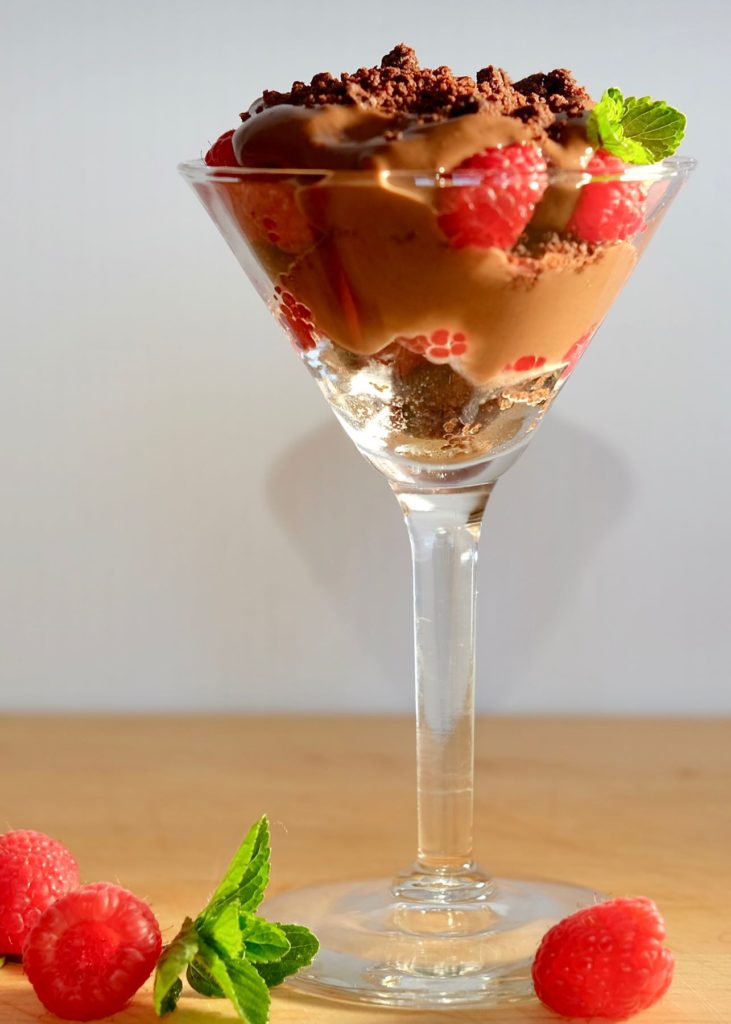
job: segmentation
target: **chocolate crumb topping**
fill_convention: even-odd
[[[487,109],[516,118],[539,129],[549,129],[558,119],[580,117],[591,104],[591,98],[566,69],[534,74],[514,83],[505,71],[490,65],[477,72],[476,79],[466,76],[455,76],[449,67],[422,68],[413,49],[401,43],[384,56],[380,65],[334,76],[327,72],[316,74],[309,83],[295,81],[287,92],[266,90],[250,111],[241,115],[243,120],[272,107],[287,105],[311,108],[327,105],[357,105],[388,114],[404,114],[426,122],[451,118]]]
[[[602,243],[590,243],[571,236],[562,235],[557,232],[545,232],[533,237],[525,233],[508,256],[509,262],[528,275],[536,275],[549,270],[572,270],[580,271],[591,262],[601,257],[605,247]]]
[[[585,89],[577,83],[568,69],[556,69],[547,74],[539,73],[527,77],[514,84],[515,91],[525,97],[528,105],[545,104],[552,113],[564,115],[568,117],[580,117],[591,103],[591,98]]]
[[[416,53],[413,48],[409,47],[403,43],[399,43],[387,54],[381,59],[381,68],[392,67],[407,70],[411,70],[418,69],[419,63]]]

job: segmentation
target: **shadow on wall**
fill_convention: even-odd
[[[604,440],[553,415],[518,463],[498,485],[488,508],[481,547],[478,677],[485,682],[478,688],[481,709],[509,710],[512,697],[541,660],[543,646],[558,623],[572,614],[572,601],[582,578],[591,573],[593,554],[626,515],[635,488],[627,464]],[[352,635],[354,655],[366,650],[386,679],[411,675],[410,576],[408,542],[398,508],[384,480],[360,458],[335,420],[298,439],[273,466],[266,488],[271,509],[309,569],[319,590],[326,592],[344,628]],[[359,707],[357,694],[351,694],[353,708]],[[560,677],[545,681],[560,686]]]

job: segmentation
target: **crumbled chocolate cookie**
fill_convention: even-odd
[[[252,108],[252,113],[285,104],[310,108],[329,104],[370,106],[385,113],[405,114],[426,121],[446,119],[489,108],[498,113],[516,117],[539,128],[550,128],[558,116],[577,117],[592,103],[589,96],[566,69],[557,69],[547,74],[537,73],[513,84],[505,71],[490,65],[478,71],[476,79],[466,76],[455,76],[448,67],[421,68],[413,48],[399,44],[382,58],[381,65],[335,76],[326,72],[315,75],[309,83],[295,81],[288,92],[266,90]],[[250,113],[244,113],[241,120],[249,119]]]
[[[591,99],[587,91],[576,82],[571,72],[566,69],[556,69],[547,74],[539,73],[526,77],[513,85],[515,91],[525,97],[526,103],[536,105],[545,104],[553,114],[565,114],[569,117],[579,117],[591,103]]]
[[[553,231],[540,233],[534,235],[524,234],[508,256],[510,263],[529,276],[534,276],[548,270],[575,270],[579,271],[595,260],[600,259],[605,247],[602,243],[591,243]]]

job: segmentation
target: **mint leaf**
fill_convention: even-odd
[[[280,961],[289,951],[291,947],[288,939],[282,928],[252,914],[244,912],[240,916],[240,926],[243,939],[246,959],[252,963]]]
[[[182,988],[180,976],[184,969],[189,985],[202,996],[230,999],[240,1018],[248,1024],[266,1024],[269,1008],[268,987],[276,985],[311,961],[319,947],[316,939],[304,926],[272,924],[254,913],[262,899],[269,876],[269,829],[266,817],[262,817],[250,830],[209,902],[194,921],[186,918],[179,933],[164,950],[158,963],[154,981],[153,1004],[158,1017],[175,1010]]]
[[[248,1024],[267,1024],[270,1000],[268,989],[254,967],[245,960],[231,961],[224,962],[214,951],[204,946],[202,950],[208,972],[233,1005],[241,1019]]]
[[[199,937],[192,920],[186,918],[179,932],[163,951],[156,968],[153,991],[153,1004],[156,1014],[160,1016],[173,1010],[182,987],[178,985],[179,976],[195,956],[199,948]]]
[[[643,146],[646,162],[658,162],[676,151],[685,134],[686,117],[663,101],[655,102],[650,97],[630,98],[625,101],[625,110],[622,121],[625,140],[631,140],[635,146]]]
[[[177,977],[164,996],[160,1004],[160,1010],[158,1015],[162,1016],[172,1012],[176,1009],[178,1001],[182,992],[183,986],[182,981]]]
[[[620,129],[624,106],[624,99],[620,90],[615,88],[610,88],[605,91],[600,100],[589,113],[586,127],[589,142],[596,148],[603,147],[613,152],[612,146],[621,145],[622,139],[622,133]]]
[[[238,901],[232,898],[229,902],[224,902],[216,912],[203,913],[199,919],[198,932],[215,950],[223,958],[235,959],[241,954],[243,945],[242,929],[240,923],[240,910]]]
[[[255,967],[261,977],[269,988],[277,986],[288,976],[295,973],[311,962],[319,948],[319,943],[315,936],[304,926],[292,924],[278,924],[278,928],[284,933],[290,944],[290,949],[278,963],[256,963]]]
[[[224,994],[222,990],[212,977],[207,968],[206,963],[203,957],[197,956],[187,968],[186,977],[191,987],[197,992],[205,997],[214,998],[224,998]]]
[[[590,143],[597,148],[601,147],[628,163],[643,164],[658,162],[675,152],[684,136],[686,117],[663,101],[654,101],[649,97],[629,97],[625,99],[618,88],[607,89],[601,99],[590,112],[587,123],[587,133]]]
[[[207,906],[199,917],[198,922],[209,914],[217,911],[221,903],[236,896],[243,910],[254,911],[260,905],[269,877],[269,831],[267,817],[263,816],[250,830],[230,864],[222,881],[217,888]]]
[[[4,965],[6,961],[6,959],[4,955],[2,956],[0,956],[0,967],[1,969]]]

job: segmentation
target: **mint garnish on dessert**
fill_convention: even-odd
[[[686,116],[662,101],[654,101],[649,97],[629,97],[625,99],[619,89],[611,88],[605,91],[601,99],[589,113],[587,124],[588,139],[593,145],[604,149],[628,163],[649,164],[657,162],[673,154],[682,140],[685,132]]]
[[[179,976],[185,971],[190,987],[204,996],[228,998],[241,1018],[250,1024],[267,1024],[270,1003],[269,990],[311,962],[319,947],[316,937],[304,926],[270,923],[255,913],[261,902],[269,879],[269,831],[267,817],[262,817],[250,830],[209,902],[194,921],[187,917],[178,933],[164,949],[157,966],[154,983],[153,1002],[156,1013],[161,1016],[175,1009],[183,987]]]

